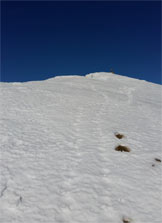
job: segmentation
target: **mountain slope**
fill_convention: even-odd
[[[131,222],[136,223],[160,223],[162,219],[161,210],[162,198],[161,165],[161,99],[162,87],[158,85],[109,73],[94,73],[84,77],[76,76],[58,77],[39,82],[13,83],[0,83],[0,99],[1,110],[0,117],[1,150],[0,163],[0,222],[5,223],[13,222],[18,223],[35,223],[39,222],[52,223],[62,222],[67,223],[109,223]],[[114,149],[119,145],[126,146],[131,152],[121,152]],[[123,134],[122,140],[116,137],[116,133]]]

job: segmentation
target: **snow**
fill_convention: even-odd
[[[0,219],[0,223],[105,223],[118,223],[122,222],[141,223],[162,223],[162,186],[161,169],[162,163],[161,144],[162,128],[161,123],[162,87],[159,85],[110,73],[92,73],[84,77],[76,76],[70,76],[58,77],[42,81],[19,83],[0,83],[0,139]],[[130,147],[130,152],[121,152],[114,149],[119,145]],[[125,135],[122,139],[118,139],[115,135],[117,133]]]

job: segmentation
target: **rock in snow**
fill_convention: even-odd
[[[161,147],[162,140],[161,112],[162,100],[161,102],[162,87],[159,85],[110,73],[94,73],[84,76],[72,76],[58,77],[42,81],[19,83],[0,83],[0,104],[1,108],[0,115],[0,145],[0,223],[6,223],[121,223],[162,223],[162,208]]]

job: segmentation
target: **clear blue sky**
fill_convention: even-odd
[[[149,1],[141,2],[137,1],[131,2],[127,1],[115,2],[106,1],[100,2],[77,2],[73,1],[69,2],[42,1],[38,2],[29,1],[27,2],[1,2],[2,23],[1,32],[2,30],[1,41],[2,48],[1,53],[2,58],[1,81],[18,81],[41,80],[57,75],[73,74],[84,75],[91,72],[102,71],[109,71],[112,67],[114,72],[120,74],[157,83],[161,83],[161,2],[153,1]]]

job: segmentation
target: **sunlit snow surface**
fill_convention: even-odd
[[[161,103],[162,86],[109,73],[94,73],[84,77],[76,76],[58,77],[39,82],[13,83],[0,83],[0,90],[0,139],[0,223],[7,223],[122,223],[126,219],[132,223],[162,223],[161,209],[162,201],[162,163],[154,159],[162,159],[161,152],[161,138],[162,134],[161,123]],[[119,144],[130,148],[131,152],[122,152],[114,150]],[[118,139],[114,133],[124,134],[124,138]]]

